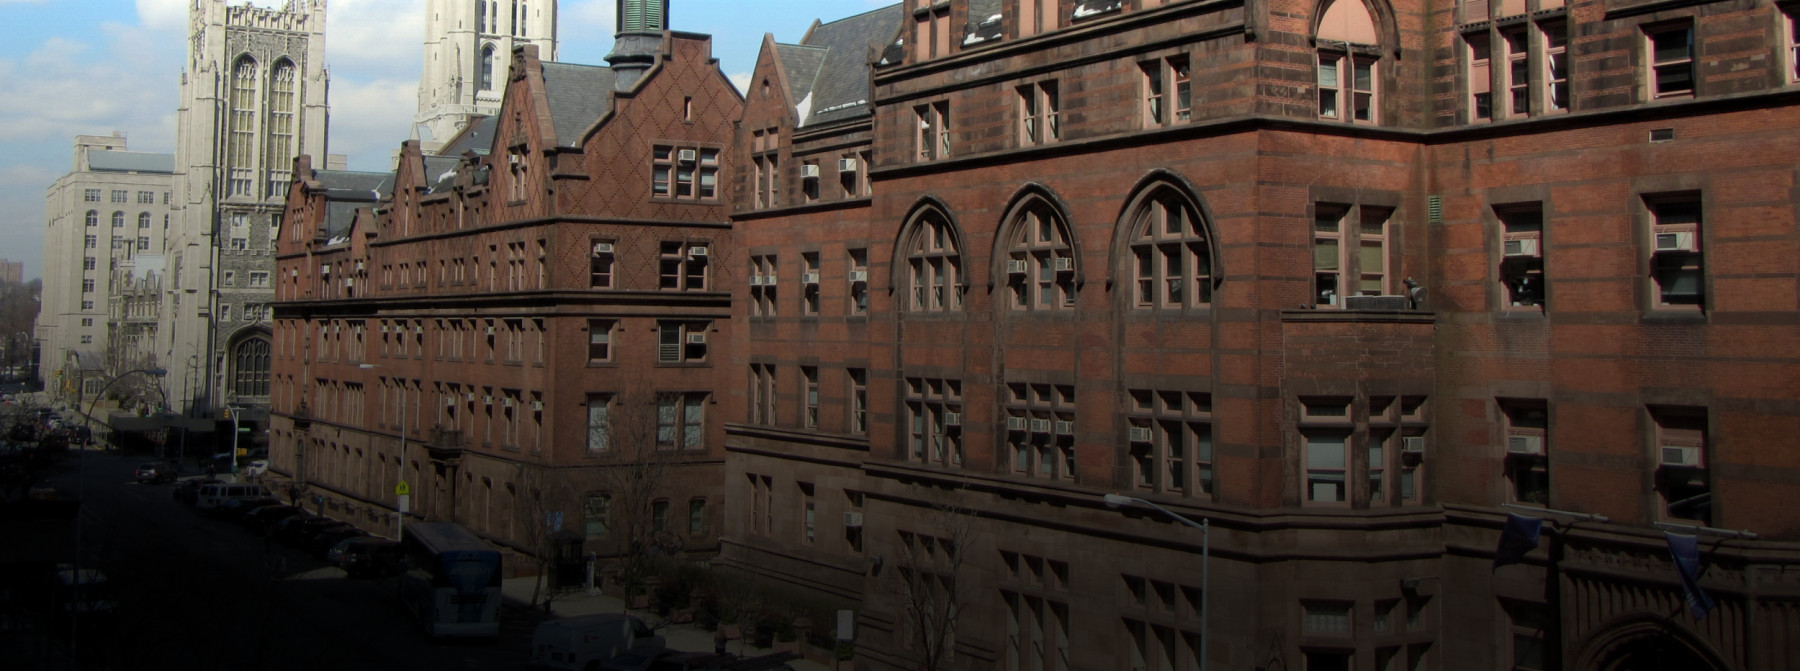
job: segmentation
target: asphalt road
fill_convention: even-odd
[[[69,489],[80,479],[85,479],[80,546],[85,561],[106,571],[117,591],[119,613],[115,624],[100,623],[75,631],[75,647],[83,669],[317,670],[360,669],[400,670],[519,669],[525,663],[533,616],[521,610],[502,609],[502,635],[496,640],[432,641],[398,602],[394,579],[351,580],[339,569],[228,521],[212,518],[172,499],[172,485],[134,484],[132,470],[146,459],[89,452],[85,469],[72,457],[54,479]]]

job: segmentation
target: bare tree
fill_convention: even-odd
[[[602,460],[594,470],[594,482],[605,503],[609,537],[613,542],[628,602],[640,591],[656,557],[680,551],[678,536],[667,530],[669,510],[657,511],[683,447],[700,436],[688,436],[683,423],[677,420],[687,396],[680,392],[654,391],[645,380],[614,396],[590,399],[588,451]]]
[[[160,388],[161,378],[151,375],[134,375],[121,378],[127,372],[157,367],[157,359],[154,353],[138,347],[115,328],[108,338],[102,362],[105,379],[117,381],[105,392],[111,397],[119,400],[119,408],[146,407],[160,407],[164,402],[164,395]]]
[[[890,589],[899,605],[899,625],[903,642],[916,653],[920,667],[926,671],[942,671],[955,668],[955,636],[960,618],[971,600],[959,590],[961,572],[975,532],[976,512],[957,503],[948,492],[940,491],[917,528],[900,530],[900,546],[895,568],[889,580]]]
[[[514,504],[516,538],[531,554],[536,565],[538,578],[535,583],[531,603],[537,605],[542,597],[548,601],[548,580],[559,539],[567,535],[552,518],[574,508],[578,503],[574,486],[566,477],[543,465],[518,462],[516,466]]]

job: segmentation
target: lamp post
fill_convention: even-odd
[[[87,579],[82,568],[83,516],[78,514],[76,521],[74,571],[78,597],[84,604],[79,604],[71,621],[70,634],[70,649],[78,651],[79,615],[85,608],[85,604],[91,597],[87,592]],[[98,401],[113,384],[135,373],[140,373],[156,377],[163,377],[168,372],[163,368],[144,368],[124,372],[107,381],[99,390],[83,414],[90,438],[93,434],[93,422],[92,413]],[[78,468],[78,500],[85,506],[85,468],[88,457],[85,444],[83,447]]]
[[[404,481],[404,469],[406,445],[407,417],[406,391],[403,383],[400,390],[400,425],[399,452],[397,457],[396,502],[395,508],[396,520],[396,541],[403,541],[404,531],[405,497],[410,495],[400,493],[400,486]],[[378,364],[363,363],[358,365],[359,369],[368,370],[385,367]]]
[[[1115,510],[1131,506],[1142,506],[1155,510],[1176,521],[1190,527],[1200,530],[1202,537],[1202,582],[1200,610],[1202,623],[1201,644],[1198,654],[1200,671],[1205,671],[1208,667],[1207,653],[1210,646],[1210,621],[1208,604],[1210,599],[1209,565],[1210,561],[1210,520],[1206,517],[1197,523],[1186,517],[1145,499],[1117,494],[1109,493],[1104,495],[1103,500],[1107,507]]]

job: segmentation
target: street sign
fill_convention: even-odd
[[[399,513],[403,515],[410,512],[410,496],[406,494],[400,494],[397,507]]]
[[[395,489],[396,495],[404,497],[410,495],[410,486],[402,479],[397,485]]]

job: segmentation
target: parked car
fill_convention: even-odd
[[[284,541],[297,533],[298,527],[309,520],[320,519],[319,516],[302,511],[274,522],[270,531],[274,538]]]
[[[239,473],[245,477],[254,478],[259,477],[265,474],[269,467],[268,461],[263,459],[259,459],[244,463],[240,463],[240,468]]]
[[[586,669],[607,661],[635,648],[660,649],[666,647],[666,641],[635,616],[617,613],[601,613],[547,621],[538,625],[532,636],[530,666],[539,669]]]
[[[661,648],[638,648],[620,654],[603,664],[599,666],[599,671],[647,671],[656,660],[677,654],[679,651]]]
[[[260,531],[286,518],[303,513],[303,510],[296,506],[279,504],[260,507],[247,513],[240,521],[249,529]]]
[[[175,500],[192,505],[196,503],[198,491],[201,487],[210,484],[217,484],[222,481],[210,478],[195,478],[182,481],[172,490],[172,496]]]
[[[344,540],[332,551],[340,553],[335,558],[329,557],[352,578],[367,577],[384,577],[400,574],[404,565],[404,554],[398,542],[374,537],[361,537]]]
[[[260,485],[250,484],[240,484],[220,482],[216,484],[209,484],[201,487],[196,496],[196,507],[203,511],[212,511],[228,501],[234,499],[257,498],[265,498],[269,496],[269,492]]]
[[[342,521],[324,517],[312,516],[291,524],[285,523],[276,529],[276,538],[291,545],[302,546],[310,539],[326,528],[332,526],[349,526]]]
[[[308,554],[324,559],[329,550],[340,542],[347,539],[368,536],[367,532],[353,526],[347,525],[343,527],[328,527],[316,534],[304,544],[304,548]]]
[[[175,472],[172,466],[163,462],[152,462],[139,465],[135,472],[135,478],[138,483],[160,484],[173,481],[175,477]]]
[[[228,520],[241,521],[244,515],[258,508],[281,504],[280,500],[271,496],[258,496],[254,497],[234,498],[223,501],[213,512],[217,515]]]

